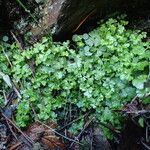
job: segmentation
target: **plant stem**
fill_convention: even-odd
[[[16,0],[19,4],[31,17],[36,23],[38,23],[37,19],[35,17],[30,11],[31,10],[27,9],[27,7],[20,1],[22,0]]]

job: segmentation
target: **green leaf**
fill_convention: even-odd
[[[147,105],[150,104],[150,97],[145,97],[147,98],[143,98],[142,102]]]
[[[147,75],[141,75],[139,76],[135,79],[132,81],[133,86],[134,86],[138,89],[143,89],[144,87],[144,81],[145,83],[147,79]]]
[[[138,121],[139,125],[143,128],[144,126],[144,120],[141,116]]]

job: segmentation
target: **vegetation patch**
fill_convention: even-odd
[[[9,87],[5,84],[4,75],[9,75],[16,85],[17,85],[22,97],[17,108],[16,121],[17,125],[21,127],[27,126],[36,117],[41,120],[53,120],[57,121],[64,117],[63,110],[62,108],[67,108],[67,105],[71,105],[78,109],[78,115],[81,116],[86,112],[91,111],[91,114],[96,118],[97,122],[108,124],[109,123],[117,129],[120,129],[123,118],[117,110],[121,110],[124,105],[129,102],[137,95],[143,97],[150,89],[145,86],[149,78],[149,73],[150,43],[144,41],[146,34],[140,31],[130,30],[124,27],[129,23],[121,18],[116,19],[110,19],[106,22],[100,23],[99,27],[92,31],[92,32],[81,35],[73,35],[74,48],[70,48],[70,42],[68,41],[62,43],[54,42],[51,37],[44,37],[42,41],[24,50],[20,50],[16,43],[10,45],[5,43],[1,43],[0,52],[0,64],[1,72],[0,85],[2,89],[0,93],[0,102],[4,99],[3,94]],[[72,126],[71,131],[77,131],[77,127],[82,128],[82,118],[81,122]],[[109,138],[110,136],[105,128],[104,132]]]

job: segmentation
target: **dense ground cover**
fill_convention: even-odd
[[[17,43],[7,44],[1,41],[0,52],[0,60],[1,76],[0,81],[1,91],[0,96],[1,106],[4,105],[5,94],[12,88],[18,89],[17,108],[17,112],[15,116],[17,125],[21,127],[25,127],[38,118],[38,119],[43,121],[50,120],[58,121],[64,119],[65,115],[71,111],[74,116],[72,120],[76,117],[82,117],[85,113],[89,112],[89,118],[94,117],[97,123],[102,123],[111,125],[116,129],[121,129],[123,121],[123,116],[117,112],[122,110],[124,105],[131,101],[135,96],[139,96],[146,104],[150,101],[144,98],[149,91],[148,83],[149,75],[150,42],[146,42],[146,33],[136,30],[125,29],[128,22],[121,17],[119,18],[101,22],[99,27],[88,33],[73,36],[73,42],[67,41],[62,43],[53,41],[51,37],[44,37],[41,42],[36,43],[34,46],[21,50]],[[76,133],[79,130],[83,128],[85,120],[82,118],[77,123],[73,123],[70,127],[70,132]],[[103,128],[105,134],[108,138],[112,138],[107,128]]]

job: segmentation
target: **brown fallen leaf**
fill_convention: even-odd
[[[34,142],[38,142],[42,144],[45,147],[49,149],[59,148],[60,149],[65,149],[65,145],[63,141],[57,136],[56,136],[54,132],[47,127],[44,126],[38,122],[36,122],[31,125],[30,126],[27,130],[26,133]],[[48,122],[46,125],[53,129],[54,129],[58,126],[56,124],[52,122]]]
[[[62,143],[60,139],[57,137],[46,136],[41,139],[42,143],[48,147],[50,149],[58,148],[65,149],[65,147],[64,143]]]

